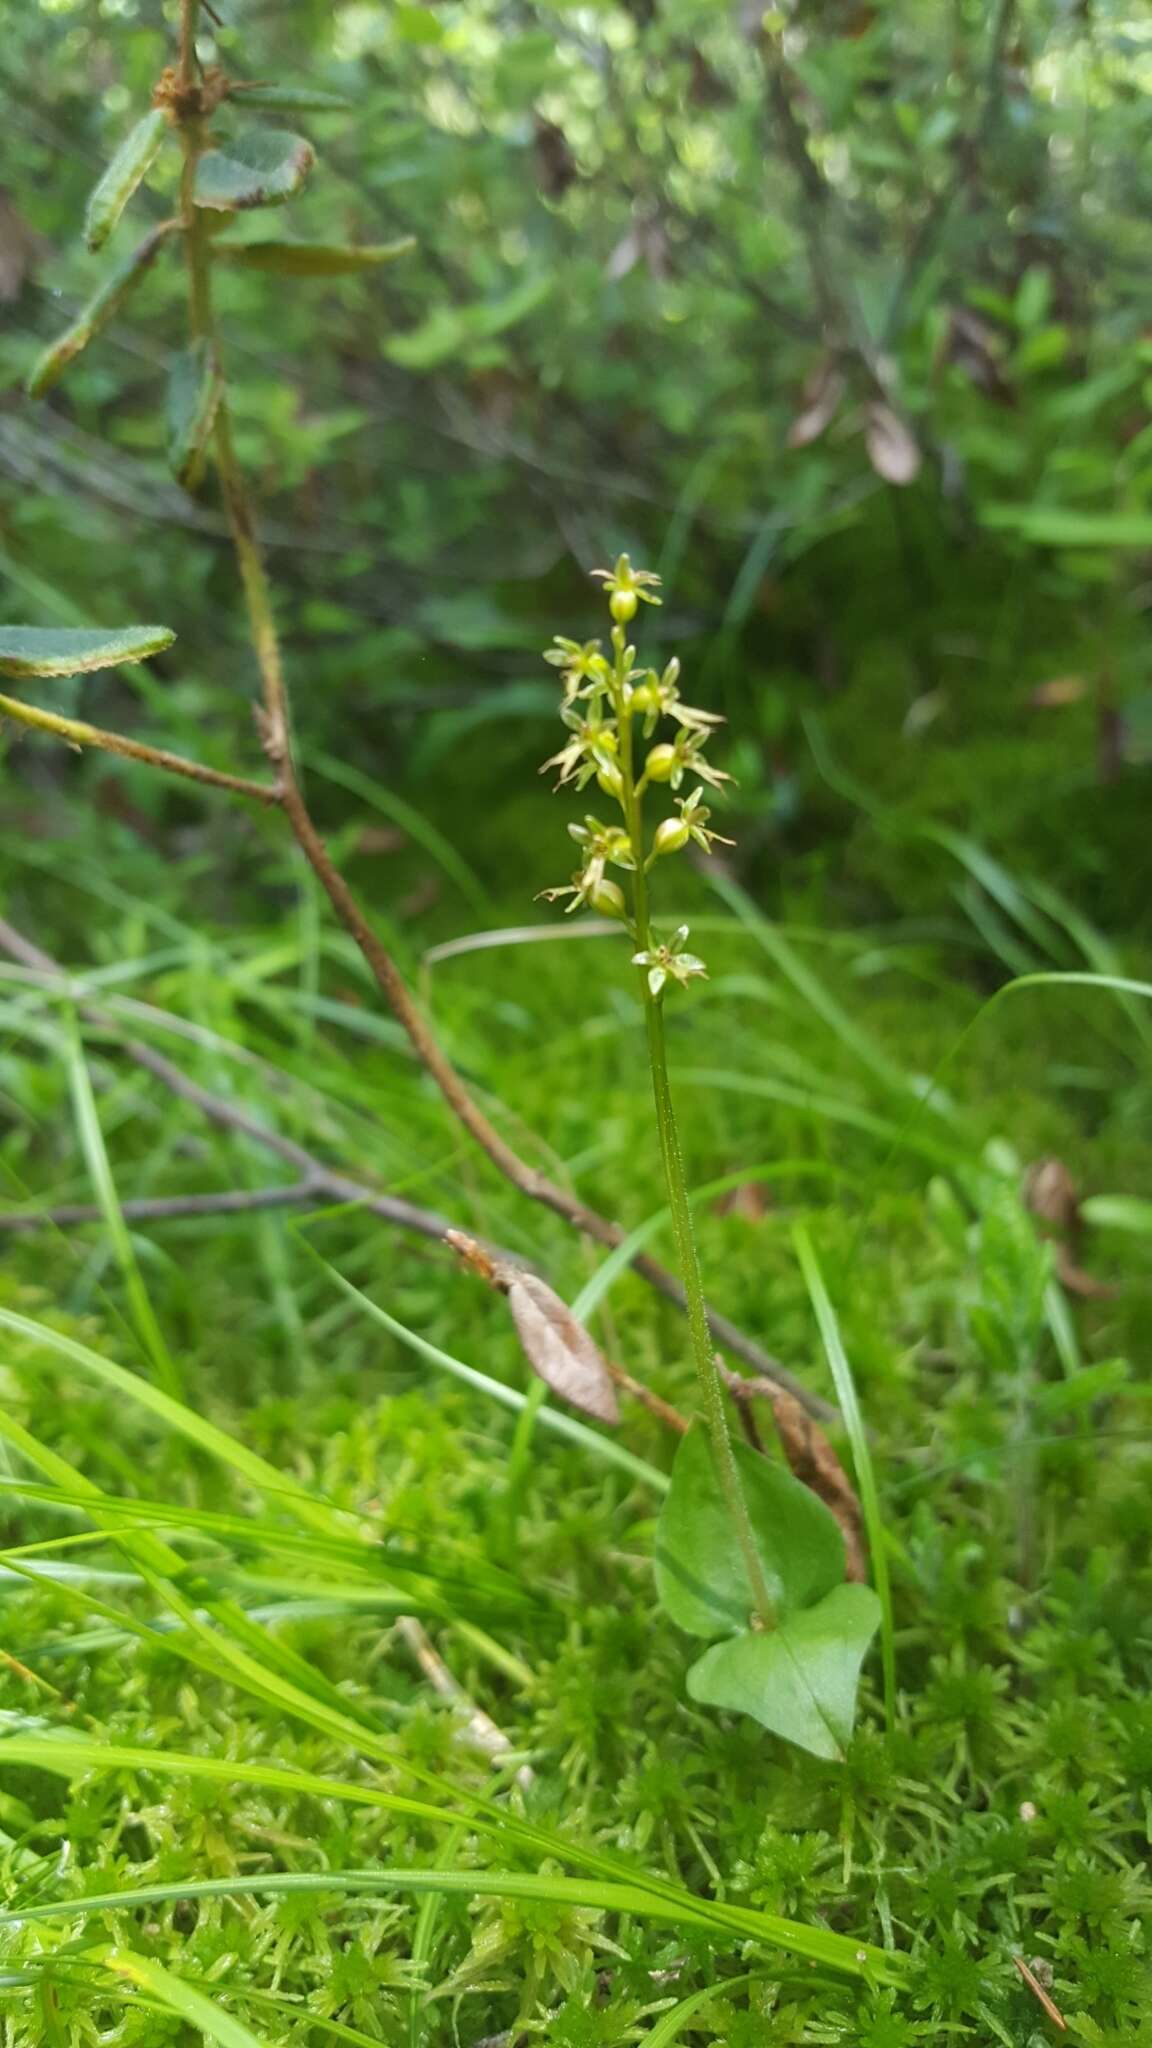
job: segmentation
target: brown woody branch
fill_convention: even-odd
[[[239,777],[129,737],[0,694],[0,714],[28,728],[45,732],[78,748],[92,748],[142,763],[163,772],[224,790],[269,805],[279,803],[279,793],[274,786]]]
[[[245,1214],[303,1205],[322,1197],[324,1191],[309,1180],[251,1190],[243,1189],[198,1194],[126,1199],[119,1203],[120,1214],[130,1223]],[[30,1234],[41,1229],[62,1229],[105,1220],[106,1211],[96,1204],[74,1203],[27,1211],[0,1212],[0,1234]]]
[[[288,695],[269,582],[245,479],[236,456],[226,393],[219,403],[214,430],[214,449],[262,685],[260,732],[276,781],[266,797],[262,785],[245,784],[244,793],[278,803],[336,914],[357,945],[387,1003],[405,1031],[415,1053],[456,1116],[504,1177],[523,1194],[553,1211],[585,1235],[610,1248],[623,1243],[626,1233],[522,1158],[480,1108],[440,1046],[393,959],[333,861],[310,813],[293,762]],[[183,97],[174,109],[185,151],[181,198],[192,330],[220,353],[211,294],[211,241],[192,195],[196,163],[205,141],[203,121],[192,88],[196,67],[195,32],[199,0],[182,0],[180,74]],[[221,1104],[150,1047],[132,1040],[125,1049],[176,1093],[290,1161],[306,1177],[316,1164],[304,1151],[225,1105],[227,1118],[220,1118]],[[708,1307],[708,1323],[714,1340],[792,1394],[810,1414],[828,1417],[833,1411],[727,1318]],[[685,1293],[677,1277],[643,1252],[629,1262],[654,1289],[684,1311]],[[326,1189],[338,1199],[362,1200],[365,1190],[323,1168]],[[372,1195],[368,1206],[402,1224],[409,1205]],[[118,749],[148,759],[133,742]],[[196,778],[218,780],[213,770]],[[449,1226],[439,1218],[437,1235]]]

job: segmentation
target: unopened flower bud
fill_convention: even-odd
[[[690,826],[681,818],[666,818],[659,824],[654,835],[653,850],[656,856],[671,854],[679,851],[687,844],[690,834]]]
[[[662,743],[651,749],[647,756],[645,764],[645,773],[650,781],[661,782],[670,780],[678,765],[678,758],[675,747],[669,743]]]
[[[636,591],[627,589],[618,589],[611,592],[609,601],[611,614],[616,623],[625,624],[632,620],[637,612],[638,602]]]
[[[596,778],[599,786],[604,792],[618,799],[623,798],[624,786],[621,770],[612,762],[606,761],[598,764]]]
[[[592,909],[604,916],[623,919],[626,914],[626,903],[623,891],[618,884],[608,878],[603,878],[592,887],[587,899]]]

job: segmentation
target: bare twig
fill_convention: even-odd
[[[312,1181],[302,1181],[252,1190],[240,1189],[219,1192],[122,1200],[119,1206],[124,1219],[132,1223],[252,1213],[303,1205],[323,1198],[324,1190]],[[77,1203],[26,1211],[0,1212],[0,1233],[27,1234],[46,1228],[62,1229],[105,1220],[106,1211],[97,1205]]]
[[[279,803],[279,793],[274,786],[234,775],[126,736],[88,724],[0,694],[0,714],[26,727],[47,733],[75,747],[102,750],[199,783],[220,788],[267,805]]]
[[[264,1125],[241,1106],[206,1089],[143,1041],[116,1037],[118,1048],[217,1125],[245,1136],[296,1169],[300,1184],[292,1192],[297,1200],[320,1199],[356,1204],[384,1221],[429,1239],[443,1240],[453,1228],[450,1218],[380,1192],[329,1166],[301,1146]],[[67,984],[66,970],[7,920],[0,918],[0,952],[47,978]],[[714,1314],[712,1324],[718,1342],[747,1359],[761,1375],[784,1384],[792,1378],[727,1319]],[[832,1417],[835,1411],[808,1390],[797,1388],[796,1397],[812,1414]],[[83,1016],[103,1029],[112,1021],[96,1004],[80,1003]],[[525,1263],[514,1253],[493,1247],[495,1255],[510,1264]],[[645,1402],[656,1412],[665,1405],[653,1394]],[[673,1278],[655,1265],[654,1271],[675,1288]],[[21,1219],[1,1227],[28,1228]],[[731,1340],[720,1333],[725,1329],[732,1332]],[[640,1258],[632,1263],[643,1271]]]
[[[401,1616],[397,1623],[398,1633],[402,1636],[424,1676],[435,1691],[451,1704],[463,1724],[463,1730],[471,1746],[489,1758],[495,1766],[504,1765],[512,1750],[510,1739],[488,1714],[471,1699],[438,1652],[420,1621],[413,1616]],[[534,1783],[534,1773],[526,1763],[517,1772],[517,1780],[524,1789]]]

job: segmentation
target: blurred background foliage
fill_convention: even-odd
[[[417,240],[417,252],[376,275],[299,283],[237,270],[222,287],[243,453],[261,492],[306,753],[328,824],[368,814],[359,774],[442,825],[494,890],[550,879],[561,826],[529,769],[549,748],[553,690],[538,653],[553,632],[598,630],[587,568],[624,546],[664,575],[671,600],[649,627],[648,654],[677,646],[696,694],[730,717],[740,861],[770,891],[776,872],[835,889],[844,915],[931,908],[949,862],[869,828],[870,802],[961,827],[1071,888],[1094,915],[1139,914],[1144,892],[1128,853],[1143,836],[1152,703],[1144,668],[1152,543],[1147,112],[1152,81],[1152,26],[1101,0],[801,1],[784,17],[742,0],[458,0],[245,5],[223,0],[215,54],[237,78],[307,82],[347,95],[350,111],[298,119],[321,153],[321,171],[279,220],[300,237]],[[19,395],[28,364],[98,274],[78,235],[85,196],[171,54],[171,25],[155,0],[41,0],[6,21],[7,114],[0,205],[0,617],[43,625],[162,618],[180,639],[157,664],[82,686],[88,714],[227,762],[251,751],[250,672],[222,519],[211,490],[187,498],[165,472],[159,411],[183,319],[179,267],[160,269],[44,407]],[[35,742],[11,754],[3,831],[15,863],[62,836],[130,863],[149,836],[176,850],[250,863],[254,824],[101,761],[71,762]],[[153,188],[135,206],[162,219],[173,194]]]

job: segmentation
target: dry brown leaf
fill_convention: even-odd
[[[1051,1230],[1074,1238],[1080,1228],[1079,1190],[1071,1173],[1063,1160],[1053,1156],[1034,1161],[1026,1169],[1023,1192],[1025,1207]]]
[[[1030,693],[1027,701],[1030,708],[1061,708],[1082,701],[1088,692],[1089,685],[1086,678],[1075,675],[1064,675],[1052,678],[1037,685]]]
[[[753,1222],[761,1221],[771,1206],[771,1195],[761,1182],[742,1182],[718,1197],[713,1204],[714,1213],[721,1216],[734,1215]]]
[[[903,487],[914,481],[921,467],[921,453],[919,445],[907,424],[885,403],[877,401],[868,406],[865,439],[869,460],[876,474],[891,484]]]
[[[1075,1255],[1082,1231],[1079,1189],[1067,1166],[1057,1156],[1034,1161],[1026,1170],[1023,1189],[1024,1206],[1037,1218],[1043,1235],[1053,1241],[1056,1274],[1065,1291],[1085,1299],[1108,1299],[1114,1296],[1117,1289],[1079,1267]]]
[[[619,1420],[619,1408],[608,1366],[596,1344],[559,1296],[534,1274],[517,1273],[506,1290],[509,1306],[526,1357],[542,1381],[571,1405],[605,1423],[616,1425]]]
[[[579,176],[577,164],[563,130],[555,123],[536,113],[534,117],[534,133],[533,144],[537,184],[542,194],[552,201],[560,201]]]
[[[613,1425],[619,1423],[619,1407],[609,1367],[595,1342],[555,1291],[536,1275],[491,1255],[484,1247],[463,1233],[452,1229],[444,1239],[471,1270],[506,1296],[520,1342],[530,1365],[547,1386],[573,1406],[603,1422]]]
[[[802,396],[802,409],[790,424],[785,444],[792,449],[809,445],[821,436],[834,417],[845,389],[844,379],[833,363],[826,360],[806,381]]]

